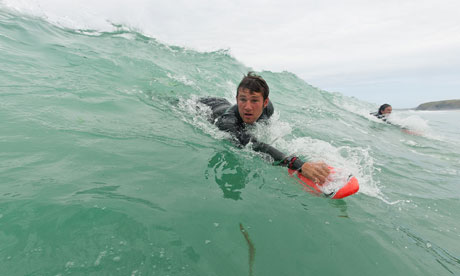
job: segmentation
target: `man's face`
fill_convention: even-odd
[[[241,88],[238,92],[237,100],[238,110],[240,115],[244,122],[248,124],[252,124],[257,121],[257,120],[261,115],[263,113],[263,109],[268,105],[268,97],[265,101],[263,98],[263,93],[259,92],[252,92],[246,88]]]
[[[386,107],[382,112],[382,114],[386,116],[390,115],[392,111],[392,107],[390,106]]]

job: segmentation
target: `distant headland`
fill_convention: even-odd
[[[429,102],[421,104],[417,107],[416,106],[415,110],[449,110],[460,109],[460,99],[456,100],[449,100],[441,101]]]

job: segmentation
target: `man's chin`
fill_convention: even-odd
[[[251,118],[251,119],[243,118],[243,122],[247,124],[252,124],[256,121],[254,120]]]

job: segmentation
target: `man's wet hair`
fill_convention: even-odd
[[[379,116],[381,113],[382,115],[382,113],[386,108],[392,106],[388,104],[384,104],[382,105],[381,105],[378,111]]]
[[[253,72],[248,72],[248,73],[242,80],[239,85],[237,89],[237,95],[238,97],[239,90],[242,89],[247,89],[251,91],[252,92],[260,92],[263,94],[263,98],[264,100],[268,98],[269,94],[269,88],[266,82],[262,77],[258,75]]]

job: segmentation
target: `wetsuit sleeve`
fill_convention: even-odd
[[[378,114],[378,112],[374,112],[370,113],[370,114],[378,118],[379,119],[380,119],[388,124],[393,125],[393,124],[389,122],[385,116],[381,114]]]
[[[270,155],[274,160],[276,165],[285,166],[291,169],[296,170],[300,170],[304,163],[299,158],[291,156],[287,156],[283,153],[275,148],[267,144],[260,142],[246,131],[239,127],[237,120],[234,116],[227,116],[223,115],[225,116],[220,117],[216,123],[216,125],[219,129],[230,133],[235,139],[238,144],[242,146],[246,146],[250,142],[251,142],[255,151],[261,152]]]
[[[275,148],[267,144],[258,141],[254,138],[251,138],[251,142],[253,143],[253,149],[256,151],[265,153],[271,156],[274,160],[276,165],[284,166],[294,170],[300,170],[304,162],[298,158],[294,156],[286,156],[286,155]]]

